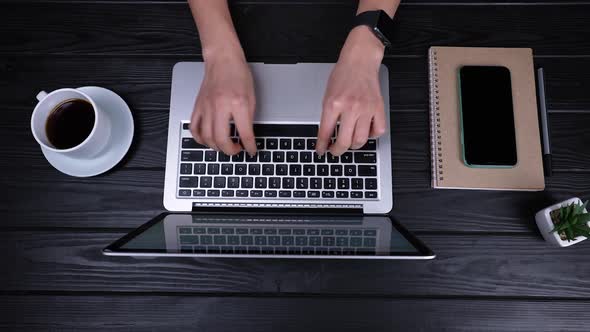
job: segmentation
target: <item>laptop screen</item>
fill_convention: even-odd
[[[202,214],[187,214],[163,214],[105,249],[105,253],[170,255],[181,256],[266,257],[362,257],[385,258],[392,256],[424,256],[427,249],[406,231],[388,217],[380,216],[344,216],[300,215],[292,216],[258,215]]]

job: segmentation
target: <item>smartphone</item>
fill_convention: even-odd
[[[459,69],[459,103],[462,153],[465,164],[470,167],[485,167],[489,168],[506,167],[514,167],[517,162],[517,155],[512,93],[511,76],[508,68],[501,66],[464,66]]]

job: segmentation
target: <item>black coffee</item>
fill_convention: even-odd
[[[95,114],[92,106],[88,101],[80,99],[72,99],[63,102],[54,108],[50,113],[46,122],[46,132],[48,140],[58,149],[68,149],[76,146],[83,142],[89,135],[93,128],[95,120]]]

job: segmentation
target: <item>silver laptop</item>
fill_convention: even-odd
[[[254,127],[258,152],[253,158],[243,152],[231,157],[196,143],[189,132],[189,121],[204,73],[204,63],[182,62],[174,66],[172,84],[164,192],[164,207],[174,213],[161,215],[104,250],[107,255],[168,255],[254,257],[318,257],[383,258],[432,258],[432,252],[398,224],[386,216],[393,206],[389,113],[387,113],[387,133],[377,139],[371,139],[361,149],[348,151],[340,156],[315,154],[315,145],[327,80],[334,65],[322,63],[288,64],[250,63],[255,82],[257,106]],[[389,106],[388,71],[381,65],[379,76],[384,104]],[[235,140],[240,140],[232,125],[231,132]],[[147,237],[161,239],[153,242],[142,240]]]

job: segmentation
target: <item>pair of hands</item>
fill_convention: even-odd
[[[357,149],[363,146],[370,137],[377,137],[383,134],[386,128],[386,120],[383,99],[380,92],[378,72],[383,55],[383,46],[369,31],[358,28],[352,30],[341,52],[339,59],[330,76],[323,102],[323,111],[316,146],[317,153],[322,155],[327,151],[336,156],[340,155],[349,149]],[[244,149],[251,155],[256,154],[256,144],[252,125],[256,106],[253,77],[243,55],[226,55],[206,61],[204,77],[191,120],[191,132],[196,141],[228,155],[236,155],[243,147],[231,140],[229,121],[233,120],[237,129]],[[340,127],[336,141],[331,145],[331,136],[339,120]]]

